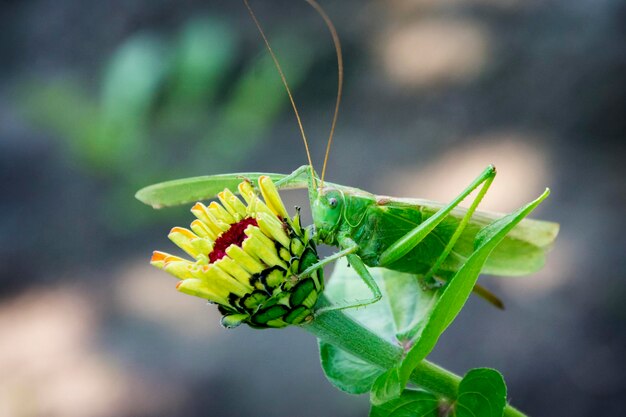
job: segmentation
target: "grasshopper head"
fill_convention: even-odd
[[[335,243],[336,233],[341,222],[345,201],[343,193],[340,190],[330,187],[319,190],[317,197],[312,204],[312,214],[316,230],[318,241],[331,245]]]

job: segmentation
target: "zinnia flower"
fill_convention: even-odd
[[[263,176],[257,181],[265,203],[259,197],[249,181],[244,181],[237,187],[246,204],[227,189],[217,195],[220,203],[214,201],[207,206],[197,202],[190,211],[198,218],[190,224],[191,230],[174,226],[168,237],[196,261],[190,261],[180,257],[157,251],[152,256],[151,264],[170,273],[181,280],[177,286],[178,291],[206,299],[216,304],[223,315],[222,324],[226,327],[234,327],[243,322],[258,328],[272,327],[276,328],[299,323],[312,318],[313,308],[323,287],[323,278],[321,269],[307,277],[298,277],[301,272],[319,260],[310,231],[301,227],[299,213],[290,219],[275,186],[269,177]]]

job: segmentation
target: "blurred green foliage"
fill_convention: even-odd
[[[92,176],[102,183],[102,216],[112,229],[120,229],[120,223],[131,226],[154,221],[160,215],[138,205],[132,196],[137,189],[148,184],[177,177],[231,171],[250,156],[289,102],[274,65],[261,42],[253,58],[245,52],[234,25],[219,17],[203,17],[189,20],[176,35],[170,38],[156,33],[137,33],[126,40],[111,55],[104,66],[98,94],[91,92],[83,81],[74,76],[50,80],[32,80],[22,83],[18,94],[21,106],[28,118],[40,128],[59,139],[71,158],[86,175]],[[315,49],[290,32],[272,34],[272,42],[288,75],[291,88],[295,90],[302,83],[316,56]]]

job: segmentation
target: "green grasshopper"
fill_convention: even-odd
[[[269,176],[279,190],[307,188],[315,227],[311,231],[314,242],[337,247],[339,251],[307,267],[296,278],[303,278],[344,256],[372,293],[369,299],[348,301],[324,308],[318,312],[364,306],[378,301],[382,296],[380,290],[367,267],[381,267],[414,274],[420,277],[423,287],[432,287],[454,275],[474,251],[474,241],[480,230],[504,215],[477,211],[477,207],[496,176],[495,166],[489,166],[455,198],[448,205],[426,200],[378,196],[359,189],[323,181],[341,98],[343,72],[340,43],[332,22],[314,0],[307,0],[323,17],[330,31],[336,48],[339,70],[337,99],[321,177],[317,176],[312,164],[307,141],[297,109],[283,72],[255,15],[244,0],[278,70],[294,110],[304,143],[309,163],[287,175],[247,172],[196,177],[166,182],[147,187],[136,193],[139,200],[156,208],[185,204],[214,198],[226,188],[235,191],[242,178],[252,181],[264,176]],[[532,220],[522,220],[491,253],[483,268],[482,273],[510,276],[525,275],[536,271],[543,266],[546,254],[557,235],[559,226],[555,223]],[[499,306],[501,301],[482,287],[475,286],[474,292]],[[460,208],[459,204],[475,190],[479,190],[467,209]],[[533,209],[550,193],[548,189],[532,204]]]

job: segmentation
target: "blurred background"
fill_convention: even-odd
[[[147,265],[152,249],[173,250],[166,236],[172,225],[186,225],[193,219],[188,207],[155,211],[133,199],[135,190],[150,183],[188,176],[243,171],[289,172],[307,161],[295,122],[279,78],[241,1],[127,1],[27,0],[0,3],[0,417],[207,416],[365,416],[369,399],[340,393],[322,376],[314,338],[297,328],[282,330],[221,329],[216,309],[174,291],[175,280]],[[348,0],[322,3],[337,26],[343,42],[346,74],[345,93],[328,172],[329,180],[381,194],[449,201],[489,163],[497,164],[499,175],[482,207],[499,211],[513,210],[550,186],[554,192],[534,216],[561,223],[561,233],[544,270],[530,277],[511,279],[485,277],[482,282],[503,297],[508,309],[502,313],[473,298],[430,357],[458,374],[479,366],[495,367],[504,373],[512,403],[533,416],[621,415],[626,404],[626,303],[624,213],[626,206],[626,3],[618,0]],[[303,1],[259,0],[252,2],[286,71],[312,144],[313,157],[320,169],[337,86],[335,52],[322,21]],[[307,205],[305,193],[285,193],[287,205]]]

